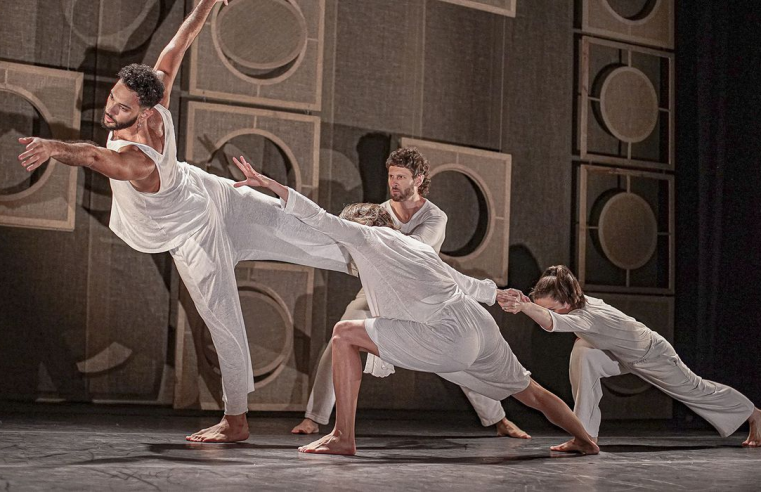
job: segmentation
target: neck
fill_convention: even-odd
[[[415,193],[408,198],[402,201],[391,201],[391,206],[399,219],[403,222],[409,221],[412,217],[424,204],[426,200],[419,193]]]

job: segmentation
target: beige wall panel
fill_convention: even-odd
[[[484,212],[488,215],[482,241],[461,255],[445,254],[446,244],[442,249],[442,257],[453,266],[464,273],[483,278],[490,278],[501,285],[507,284],[509,236],[511,155],[402,137],[400,144],[404,147],[417,147],[429,160],[431,168],[432,189],[435,185],[436,176],[446,172],[452,172],[464,175],[480,190],[485,206]],[[456,220],[455,213],[449,209],[448,236],[450,236]],[[477,219],[484,220],[483,216]]]
[[[602,380],[604,395],[601,402],[602,419],[666,419],[672,417],[673,399],[636,376],[629,374]],[[591,296],[601,298],[607,303],[633,317],[661,335],[672,344],[674,340],[674,297],[636,296],[605,293],[587,293]]]
[[[260,136],[273,143],[283,154],[292,171],[292,180],[287,183],[312,199],[317,201],[317,189],[319,182],[319,139],[320,125],[319,118],[302,115],[250,108],[243,108],[196,102],[189,102],[186,131],[186,160],[207,170],[215,153],[234,139],[248,135]],[[261,164],[252,158],[254,166]]]
[[[0,185],[8,190],[8,185],[16,185],[11,192],[0,194],[0,225],[72,231],[74,227],[74,212],[76,204],[77,169],[57,163],[53,160],[38,172],[41,176],[33,183],[28,180],[20,180],[16,175],[4,177],[15,182]],[[58,139],[74,139],[79,136],[83,78],[81,73],[30,66],[0,61],[0,90],[18,97],[30,104],[49,128],[51,136]],[[19,129],[3,128],[2,147],[3,167],[17,166],[16,170],[21,167],[16,157],[23,148],[15,139],[22,136]],[[10,122],[11,117],[4,117],[0,126]]]
[[[634,43],[669,49],[674,49],[674,0],[661,0],[641,1],[642,8],[639,12],[633,11],[631,4],[636,2],[626,0],[630,4],[625,12],[619,6],[624,0],[582,0],[582,30],[587,33]]]
[[[440,0],[445,2],[454,4],[469,8],[471,8],[505,16],[512,17],[516,17],[516,6],[517,0]]]
[[[227,7],[215,7],[204,28],[191,48],[189,90],[192,95],[238,102],[254,103],[287,108],[317,110],[321,108],[322,75],[324,31],[324,0],[232,0]]]
[[[674,54],[584,36],[579,42],[578,121],[578,155],[584,160],[622,166],[674,170]]]
[[[655,294],[674,294],[674,257],[675,247],[674,230],[674,176],[642,171],[587,165],[581,165],[579,169],[579,194],[577,228],[577,272],[579,280],[586,290],[597,291]]]
[[[309,357],[312,338],[312,303],[314,272],[312,268],[268,262],[242,262],[235,268],[244,319],[246,323],[256,389],[249,396],[249,410],[304,410],[308,397],[309,371],[313,364]],[[223,409],[220,374],[216,354],[209,333],[183,289],[180,298],[180,310],[176,351],[176,365],[175,408]]]

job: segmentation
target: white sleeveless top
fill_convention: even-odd
[[[160,190],[155,193],[144,193],[136,190],[129,181],[110,180],[113,196],[109,228],[120,238],[137,251],[148,253],[155,253],[167,251],[178,246],[208,222],[210,199],[205,190],[190,173],[190,165],[183,162],[177,162],[175,132],[170,112],[160,104],[155,107],[163,121],[165,142],[162,155],[146,144],[122,140],[113,140],[112,132],[108,135],[107,148],[116,152],[126,145],[134,145],[146,154],[155,164],[159,172],[160,180]]]

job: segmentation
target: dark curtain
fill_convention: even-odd
[[[676,337],[677,349],[685,360],[699,375],[732,385],[757,403],[761,402],[761,321],[757,287],[761,281],[761,128],[761,4],[754,1],[718,2],[683,0],[676,7],[676,122],[677,134],[676,185],[677,217]]]

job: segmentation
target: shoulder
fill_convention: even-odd
[[[446,221],[448,218],[445,212],[442,210],[430,200],[426,199],[425,203],[419,212],[433,219],[441,220]]]

